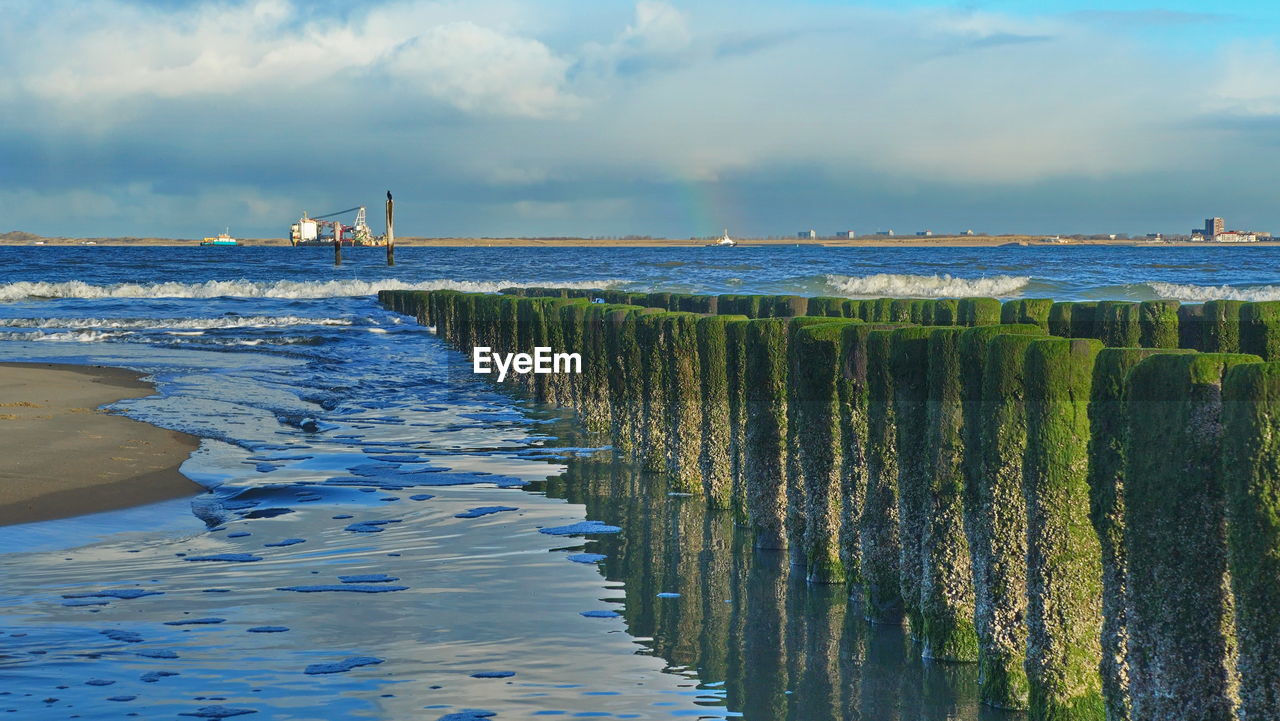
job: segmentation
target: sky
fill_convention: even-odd
[[[1105,233],[1187,232],[1210,215],[1224,216],[1229,227],[1280,231],[1280,4],[1240,0],[977,2],[973,3],[722,0],[352,1],[229,0],[3,0],[5,22],[0,25],[0,232],[13,229],[53,236],[203,237],[228,229],[237,237],[281,237],[303,211],[316,215],[364,204],[381,231],[381,202],[388,188],[397,196],[397,236],[623,236],[789,235],[801,230],[874,232]]]

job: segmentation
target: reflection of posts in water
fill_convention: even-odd
[[[921,640],[924,629],[921,602],[922,545],[927,513],[929,464],[927,457],[927,396],[928,336],[932,328],[916,326],[900,328],[892,332],[890,355],[898,469],[899,538],[901,546],[899,571],[901,594],[913,637]]]
[[[731,520],[727,514],[718,512],[701,514],[702,532],[697,571],[698,596],[682,599],[685,604],[699,603],[701,610],[701,623],[698,629],[699,659],[697,666],[704,682],[727,682],[734,641],[731,630],[732,603],[733,587],[731,574],[733,570],[731,555],[733,551],[730,542],[733,532]],[[697,504],[685,503],[691,508]]]
[[[1027,510],[1027,668],[1031,719],[1102,720],[1104,714],[1099,669],[1101,658],[1101,549],[1089,520],[1089,497],[1086,474],[1089,431],[1087,412],[1094,362],[1102,343],[1091,339],[1046,338],[1033,341],[1026,351],[1024,365],[1026,395],[1027,433],[1023,489]]]
[[[897,486],[898,464],[893,398],[893,382],[889,361],[892,342],[892,330],[872,330],[867,335],[868,410],[867,417],[867,486],[864,509],[860,521],[860,556],[863,581],[864,612],[869,620],[876,623],[899,624],[903,621],[903,605],[900,586],[899,508]]]
[[[780,549],[786,547],[785,533],[786,495],[785,473],[786,469],[786,321],[779,319],[757,319],[748,323],[745,382],[746,414],[745,484],[749,523],[755,534],[755,546],[764,549]]]
[[[1235,354],[1158,354],[1140,361],[1128,375],[1128,433],[1125,474],[1126,515],[1125,538],[1129,564],[1128,608],[1130,696],[1134,721],[1174,718],[1213,720],[1235,718],[1237,688],[1234,676],[1235,637],[1227,561],[1226,512],[1222,477],[1222,380],[1232,366],[1261,360],[1254,356]]]
[[[921,613],[923,620],[923,656],[931,659],[958,662],[977,661],[977,639],[974,627],[974,600],[971,560],[963,519],[964,457],[960,338],[965,329],[961,327],[935,328],[928,337],[927,408],[927,444],[928,461],[925,512],[921,541]]]
[[[786,718],[787,702],[785,692],[788,688],[784,611],[788,586],[789,560],[784,552],[760,549],[756,551],[748,572],[748,596],[745,609],[744,648],[746,679],[744,683],[742,711],[748,721],[776,721]]]
[[[850,687],[850,680],[842,675],[841,647],[847,609],[847,595],[841,586],[829,585],[806,586],[802,579],[794,575],[789,603],[798,620],[793,626],[798,632],[790,644],[795,650],[792,677],[791,698],[794,708],[791,719],[843,719],[843,696]]]

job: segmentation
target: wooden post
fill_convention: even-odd
[[[386,234],[387,266],[395,266],[394,230],[393,225],[393,200],[391,192],[387,190],[386,213]]]
[[[341,233],[341,225],[335,222],[334,227],[334,238],[335,260],[335,266],[342,266]]]

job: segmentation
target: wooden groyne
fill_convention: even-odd
[[[924,300],[620,292],[605,290],[522,289],[501,293],[383,291],[378,298],[386,307],[415,317],[462,351],[485,345],[500,353],[531,353],[536,347],[581,354],[581,373],[511,374],[502,384],[529,398],[576,410],[586,429],[607,434],[616,453],[668,478],[672,489],[729,510],[761,549],[785,549],[793,570],[816,584],[848,583],[853,606],[873,623],[906,623],[923,656],[943,662],[977,663],[980,699],[989,706],[1027,710],[1035,720],[1211,721],[1280,719],[1280,406],[1280,303],[1064,302],[976,298]]]

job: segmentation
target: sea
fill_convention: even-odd
[[[570,414],[497,392],[465,369],[464,356],[412,320],[377,306],[378,289],[453,289],[486,292],[517,286],[882,297],[1050,297],[1058,299],[1280,300],[1280,247],[1161,247],[831,248],[807,246],[712,248],[399,248],[392,268],[380,249],[347,249],[339,268],[326,248],[17,246],[0,248],[0,360],[110,365],[139,370],[156,384],[156,395],[115,403],[110,410],[203,439],[181,471],[207,490],[193,497],[80,517],[0,527],[0,713],[15,719],[536,719],[547,718],[828,720],[832,719],[1019,719],[978,704],[976,667],[923,661],[901,628],[868,625],[845,588],[806,584],[779,552],[757,551],[727,516],[668,489],[664,479],[615,460],[602,437],[584,435]]]

